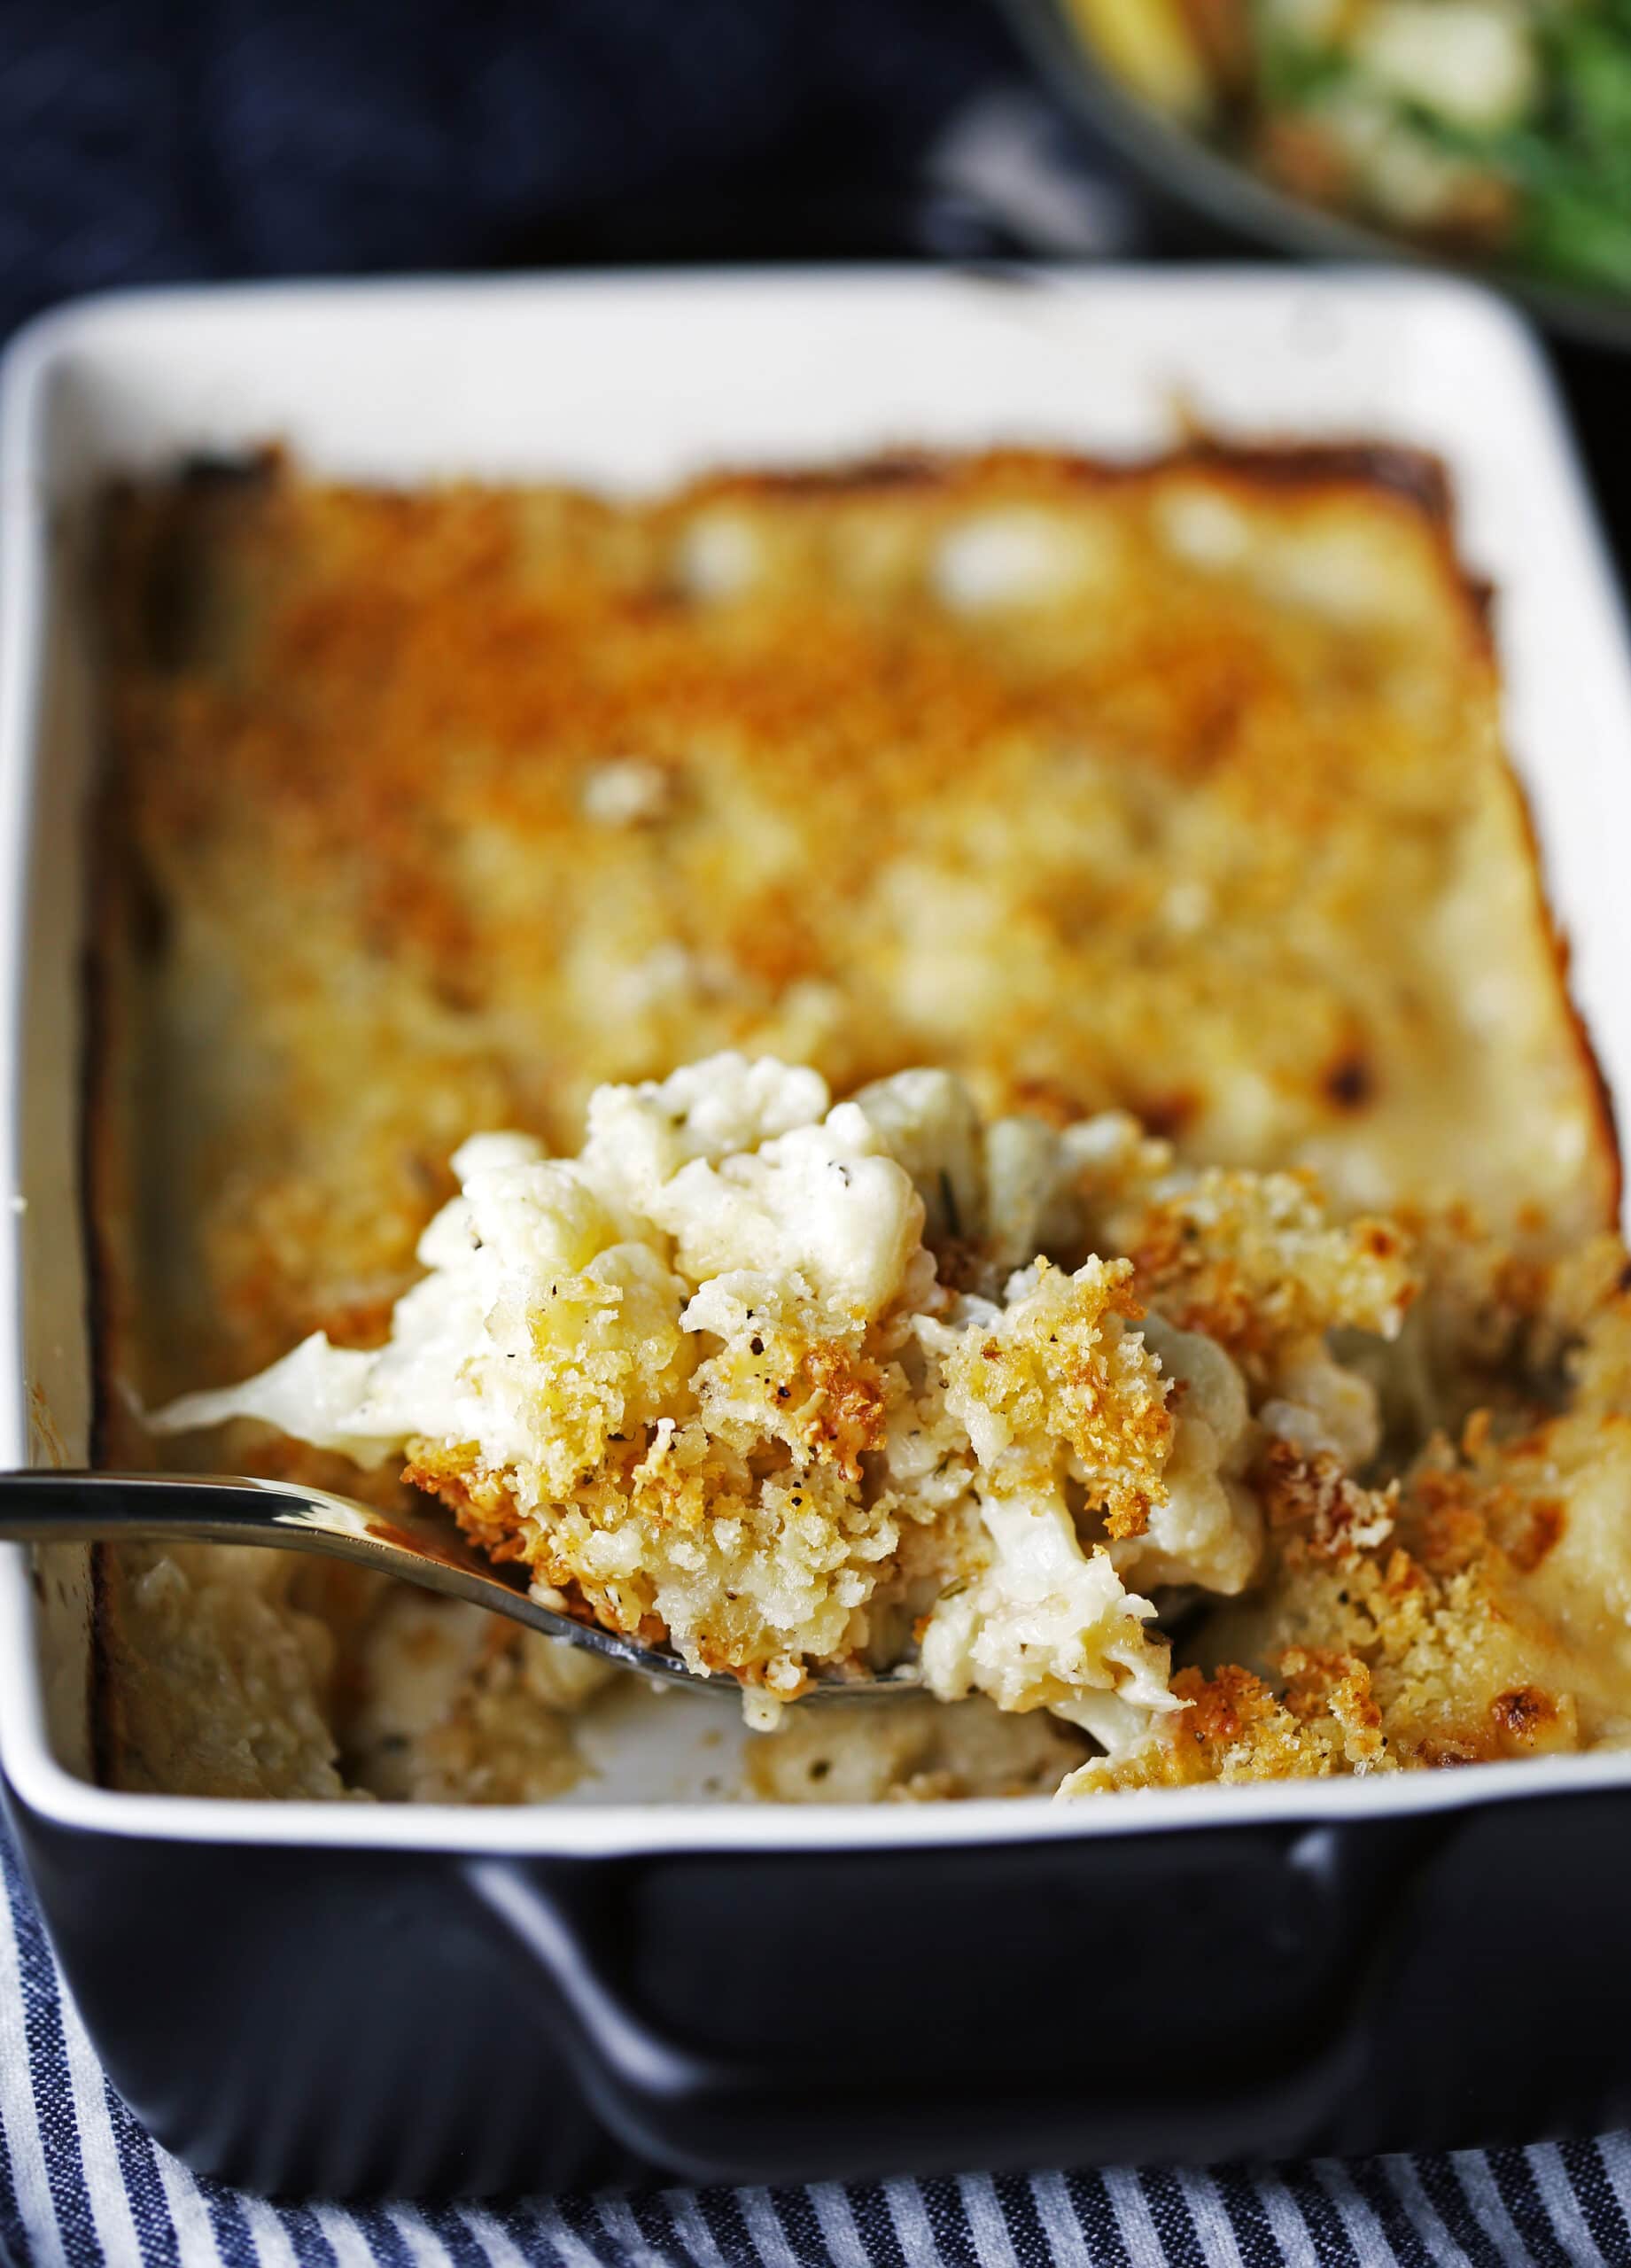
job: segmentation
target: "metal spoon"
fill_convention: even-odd
[[[36,1542],[136,1540],[223,1542],[302,1550],[345,1559],[484,1607],[646,1674],[698,1688],[718,1681],[691,1670],[670,1647],[648,1648],[602,1627],[552,1611],[530,1596],[521,1568],[490,1561],[465,1539],[452,1518],[430,1499],[388,1512],[325,1490],[260,1477],[106,1472],[43,1468],[0,1474],[0,1542]],[[839,1667],[815,1674],[815,1689],[824,1695],[855,1695],[913,1689],[918,1681],[911,1666],[878,1676]]]

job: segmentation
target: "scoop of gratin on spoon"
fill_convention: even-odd
[[[555,1160],[523,1133],[473,1137],[453,1157],[461,1187],[418,1243],[423,1275],[397,1300],[383,1345],[348,1348],[315,1332],[258,1376],[151,1410],[154,1434],[193,1434],[247,1421],[406,1480],[447,1509],[409,1526],[310,1492],[283,1490],[293,1514],[228,1508],[324,1542],[431,1554],[415,1573],[661,1674],[734,1678],[756,1723],[807,1691],[920,1683],[945,1701],[981,1691],[1006,1710],[1050,1709],[1113,1750],[1177,1706],[1153,1593],[1183,1587],[1232,1596],[1256,1577],[1264,1523],[1247,1472],[1264,1422],[1361,1462],[1376,1449],[1375,1394],[1325,1351],[1326,1329],[1396,1330],[1412,1289],[1400,1238],[1384,1223],[1331,1224],[1301,1181],[1175,1170],[1170,1152],[1116,1114],[1057,1129],[1024,1116],[982,1122],[967,1089],[944,1069],[899,1073],[835,1106],[815,1070],[725,1053],[647,1084],[597,1090],[579,1156]],[[1221,1339],[1261,1278],[1247,1373]]]

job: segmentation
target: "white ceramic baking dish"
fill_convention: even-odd
[[[165,2139],[204,2166],[275,2186],[485,2187],[637,2168],[765,2176],[970,2161],[1487,2140],[1459,1883],[1487,1884],[1493,1852],[1518,1884],[1578,1835],[1596,1869],[1631,1838],[1631,1756],[1606,1755],[1401,1778],[1189,1791],[1097,1804],[781,1808],[705,1801],[691,1703],[654,1706],[574,1802],[524,1811],[244,1803],[115,1794],[85,1774],[88,1619],[82,1559],[63,1550],[39,1571],[0,1550],[0,1763],[58,1947],[115,2078]],[[646,487],[709,465],[847,458],[896,445],[1037,441],[1101,454],[1156,450],[1196,420],[1225,439],[1400,440],[1437,452],[1453,476],[1465,560],[1493,582],[1511,750],[1533,803],[1552,896],[1573,947],[1573,983],[1611,1085],[1631,1094],[1631,667],[1612,579],[1543,362],[1517,317],[1470,286],[1380,274],[1231,269],[967,276],[907,271],[194,291],[89,301],[42,320],[9,353],[0,415],[0,863],[5,920],[0,1042],[12,1106],[0,1124],[0,1463],[81,1461],[89,1407],[78,1161],[82,815],[96,750],[83,571],[84,505],[106,476],[283,439],[315,470],[399,483],[457,474]],[[1093,2006],[1132,1991],[1128,2023],[1223,2045],[1247,2028],[1229,2086],[1163,2083],[1154,2052],[1125,2047],[1114,2087],[1077,2065],[1058,2021],[1097,1914],[1120,1946]],[[1602,2116],[1631,2067],[1631,2001],[1600,2050],[1506,2096],[1519,2131]],[[1432,1943],[1434,2005],[1467,2031],[1465,2049],[1376,2102],[1375,2056],[1406,2054],[1403,2007]],[[406,2122],[392,2083],[343,2102],[317,2052],[362,2041],[370,2069],[438,2058],[449,2108]],[[936,1990],[944,2005],[857,2057],[855,2002]],[[477,2116],[498,2071],[549,2119]],[[310,2052],[277,2047],[276,2084],[245,2069],[304,2009]],[[271,1928],[283,1950],[234,1959],[221,1909],[237,1934]],[[970,1944],[987,1939],[1002,1983],[969,1984]],[[1019,1967],[993,1914],[1026,1913]],[[810,1961],[827,1958],[849,1981],[812,1995]],[[1422,1930],[1435,1911],[1461,1943],[1454,1960]],[[910,1953],[879,1920],[910,1900]]]

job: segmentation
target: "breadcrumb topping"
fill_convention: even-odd
[[[1613,1237],[1614,1148],[1540,896],[1520,798],[1500,756],[1492,649],[1425,465],[1404,457],[1192,454],[1131,470],[1015,450],[804,476],[715,477],[649,502],[544,490],[366,493],[259,471],[124,493],[108,515],[109,789],[93,1158],[104,1454],[141,1456],[132,1409],[285,1363],[261,1418],[179,1452],[393,1500],[402,1464],[576,1606],[676,1633],[750,1683],[916,1643],[958,1700],[788,1713],[812,1784],[875,1795],[1038,1788],[1104,1744],[1089,1775],[1381,1769],[1624,1738],[1629,1333],[1610,1316],[1625,1254]],[[538,1800],[574,1778],[573,1715],[515,1632],[492,1648],[364,1583],[241,1555],[104,1554],[108,1769],[123,1785]],[[836,1161],[898,1167],[923,1214],[912,1228],[879,1175],[866,1231],[791,1254],[780,1233],[834,1162],[815,1148],[726,1172],[828,1113],[827,1098],[687,1137],[647,1124],[636,1188],[573,1192],[588,1099],[727,1050],[811,1062],[866,1122]],[[478,1317],[491,1346],[390,1449],[360,1405],[419,1285],[477,1275],[419,1242],[491,1173],[507,1264]],[[946,1351],[995,1341],[1014,1362],[1012,1393],[952,1414]],[[1034,1300],[1080,1302],[1081,1357],[1023,1347]],[[732,1273],[804,1279],[810,1298],[749,1319]],[[726,1571],[787,1544],[781,1573],[729,1600]],[[460,1150],[473,1127],[524,1127],[523,1147]],[[1127,1409],[1074,1409],[1099,1363]],[[1102,1305],[1096,1263],[1144,1313]],[[298,1419],[332,1449],[267,1430]]]
[[[1268,1443],[1256,1469],[1269,1519],[1269,1553],[1255,1597],[1210,1617],[1191,1643],[1197,1660],[1174,1675],[1173,1689],[1188,1705],[1119,1757],[1091,1760],[1065,1781],[1065,1792],[1464,1764],[1631,1741],[1631,1543],[1625,1511],[1631,1496],[1631,1302],[1598,1249],[1595,1293],[1585,1290],[1583,1266],[1533,1269],[1527,1277],[1537,1341],[1566,1326],[1577,1331],[1564,1383],[1531,1372],[1529,1422],[1519,1430],[1518,1412],[1478,1411],[1456,1438],[1434,1430],[1407,1470],[1381,1487],[1362,1487],[1325,1457],[1305,1458],[1284,1441]]]
[[[1339,1325],[1394,1337],[1417,1290],[1405,1238],[1394,1223],[1369,1216],[1333,1227],[1321,1204],[1312,1175],[1229,1173],[1214,1168],[1151,1198],[1135,1219],[1117,1222],[1117,1238],[1130,1252],[1140,1293],[1183,1329],[1203,1332],[1228,1348],[1239,1361],[1270,1369],[1282,1350]]]
[[[1052,1483],[1057,1466],[1067,1462],[1109,1536],[1130,1537],[1146,1532],[1152,1504],[1167,1500],[1163,1471],[1171,1449],[1173,1425],[1159,1359],[1125,1324],[1143,1319],[1144,1310],[1132,1293],[1132,1263],[1093,1258],[1068,1278],[1045,1262],[991,1329],[966,1330],[950,1346],[943,1364],[949,1412],[965,1425],[978,1459],[1004,1495]]]

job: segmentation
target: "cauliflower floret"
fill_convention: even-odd
[[[1105,1550],[1083,1548],[1061,1487],[982,1496],[982,1514],[989,1541],[990,1560],[965,1587],[944,1596],[928,1617],[920,1643],[923,1676],[931,1691],[948,1702],[982,1690],[1006,1710],[1022,1713],[1045,1706],[1089,1732],[1114,1754],[1147,1736],[1153,1717],[1175,1705],[1168,1690],[1169,1651],[1162,1638],[1145,1627],[1155,1612],[1150,1601],[1127,1593]]]
[[[610,1437],[653,1420],[673,1397],[688,1367],[680,1319],[687,1288],[647,1243],[618,1243],[581,1258],[597,1208],[566,1169],[525,1160],[508,1163],[490,1147],[470,1145],[463,1190],[425,1233],[420,1256],[432,1258],[431,1271],[396,1304],[390,1342],[376,1353],[333,1348],[317,1333],[256,1379],[221,1392],[184,1397],[154,1418],[156,1431],[186,1432],[241,1416],[257,1418],[369,1466],[419,1441],[475,1445],[482,1469],[502,1472],[524,1509],[567,1492],[599,1459]]]
[[[866,1601],[891,1567],[900,1525],[891,1492],[863,1486],[862,1459],[884,1441],[889,1410],[906,1387],[877,1318],[914,1283],[932,1287],[933,1266],[920,1252],[921,1200],[855,1104],[833,1108],[816,1074],[726,1055],[649,1086],[600,1091],[580,1157],[552,1161],[524,1135],[480,1136],[455,1155],[463,1186],[421,1239],[426,1276],[397,1303],[389,1343],[376,1352],[332,1348],[320,1334],[244,1387],[183,1398],[153,1421],[171,1432],[252,1416],[367,1462],[405,1454],[409,1479],[444,1495],[479,1542],[525,1558],[544,1596],[577,1592],[608,1625],[651,1640],[669,1636],[695,1666],[749,1675],[776,1691],[798,1691],[809,1659],[841,1658],[867,1641]]]
[[[710,1163],[757,1149],[766,1140],[820,1122],[829,1107],[830,1094],[820,1075],[810,1068],[791,1067],[768,1057],[752,1060],[727,1052],[679,1069],[664,1081],[601,1087],[588,1099],[586,1138],[578,1164],[585,1181],[641,1215],[650,1216],[651,1201],[687,1163],[698,1160]]]
[[[873,1129],[855,1104],[834,1108],[818,1125],[801,1127],[716,1164],[697,1158],[683,1167],[649,1200],[649,1217],[675,1238],[678,1265],[695,1284],[734,1270],[798,1272],[817,1298],[861,1316],[876,1314],[898,1293],[906,1264],[920,1241],[924,1210],[907,1175],[891,1158],[877,1154]]]
[[[1070,1277],[1044,1264],[1011,1280],[1006,1310],[975,1314],[962,1331],[919,1326],[941,1355],[947,1411],[966,1427],[978,1467],[972,1484],[990,1553],[972,1583],[936,1604],[922,1637],[924,1676],[942,1698],[982,1689],[1006,1709],[1051,1707],[1112,1747],[1142,1734],[1165,1686],[1165,1648],[1142,1627],[1154,1610],[1132,1584],[1188,1582],[1233,1593],[1248,1582],[1261,1557],[1262,1516],[1238,1478],[1250,1432],[1245,1385],[1222,1350],[1144,1317],[1130,1293],[1130,1263],[1091,1259]],[[1082,1510],[1101,1521],[1107,1541],[1085,1539]],[[1184,1386],[1182,1413],[1174,1417],[1166,1371]]]
[[[1361,1469],[1374,1456],[1379,1445],[1381,1430],[1378,1394],[1371,1381],[1338,1361],[1317,1336],[1291,1344],[1274,1366],[1271,1393],[1259,1409],[1260,1422],[1268,1431],[1293,1443],[1304,1456],[1332,1455],[1348,1472]]]
[[[1262,1554],[1263,1524],[1261,1510],[1244,1478],[1254,1438],[1245,1382],[1229,1356],[1213,1342],[1195,1333],[1180,1332],[1153,1315],[1145,1317],[1140,1332],[1146,1349],[1159,1358],[1168,1386],[1174,1433],[1162,1472],[1163,1491],[1152,1503],[1145,1533],[1109,1541],[1107,1553],[1123,1581],[1139,1588],[1193,1586],[1230,1596],[1244,1589],[1258,1573]]]
[[[1079,1258],[1090,1250],[1121,1249],[1104,1240],[1105,1216],[1109,1208],[1146,1190],[1172,1166],[1170,1146],[1146,1138],[1135,1120],[1113,1111],[1058,1130],[1035,1118],[1019,1115],[998,1119],[986,1129],[984,1139],[985,1256],[990,1280],[998,1285],[1039,1253]]]
[[[400,1429],[393,1426],[383,1433],[366,1429],[367,1389],[376,1364],[372,1353],[333,1347],[323,1332],[310,1336],[263,1371],[235,1387],[183,1395],[150,1418],[151,1429],[160,1433],[185,1433],[216,1426],[237,1418],[247,1418],[346,1456],[363,1468],[374,1468],[403,1445]]]
[[[936,1241],[979,1239],[984,1232],[980,1121],[965,1083],[945,1070],[924,1068],[906,1072],[862,1088],[853,1099],[874,1131],[881,1148],[907,1171],[925,1207],[927,1234]]]
[[[998,1282],[1024,1266],[1040,1251],[1056,1249],[1060,1239],[1047,1236],[1045,1227],[1059,1202],[1063,1172],[1060,1134],[1038,1119],[1016,1115],[996,1120],[986,1130],[983,1149],[985,1194],[984,1218],[986,1251],[991,1272]]]
[[[1007,1309],[990,1326],[965,1330],[944,1352],[947,1410],[965,1425],[982,1468],[998,1477],[1068,1474],[1113,1534],[1139,1534],[1147,1524],[1151,1505],[1166,1495],[1162,1471],[1170,1448],[1172,1425],[1158,1363],[1127,1323],[1142,1313],[1131,1293],[1130,1263],[1091,1259],[1068,1278],[1045,1262],[1013,1279]]]

